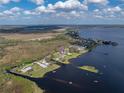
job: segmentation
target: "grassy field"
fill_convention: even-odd
[[[43,58],[47,55],[54,52],[53,50],[56,50],[58,47],[63,46],[69,46],[69,39],[63,35],[58,34],[58,35],[48,39],[38,40],[34,38],[34,40],[25,40],[15,39],[17,38],[12,39],[9,37],[1,37],[0,40],[0,75],[0,93],[43,93],[43,91],[42,90],[38,88],[36,84],[26,79],[8,74],[6,74],[5,69],[7,69],[9,68],[20,64],[30,62],[28,63],[35,61],[35,60],[39,60]],[[55,67],[58,68],[58,66],[57,65],[53,65],[46,70],[39,69],[39,71],[37,71],[33,72],[33,75],[36,76],[35,73],[36,72],[40,73],[37,75],[43,76],[45,73],[55,69]],[[39,66],[35,65],[34,68],[40,68]]]
[[[75,58],[81,55],[80,53],[71,53],[70,55],[66,55],[65,57],[65,61],[64,61],[61,63],[67,64],[71,63],[69,61],[69,59]]]
[[[55,70],[61,66],[54,64],[53,64],[49,66],[46,68],[42,68],[38,65],[37,64],[33,65],[33,68],[34,70],[24,74],[29,75],[29,74],[33,77],[44,77],[44,75],[48,72]]]

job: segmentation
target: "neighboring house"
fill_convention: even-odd
[[[28,71],[33,69],[32,68],[30,65],[29,67],[25,67],[22,69],[20,70],[24,73]]]
[[[71,45],[73,46],[70,46],[70,48],[73,48],[79,51],[85,50],[87,48],[85,47],[75,45]]]
[[[65,53],[66,55],[70,55],[71,54],[69,50],[69,48],[65,48]]]
[[[70,55],[69,48],[67,48],[61,47],[59,52],[61,55],[60,54],[61,58],[63,58],[67,55]]]
[[[64,47],[60,47],[59,52],[60,54],[64,54],[64,51],[65,53]]]

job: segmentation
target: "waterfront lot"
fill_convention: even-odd
[[[32,77],[38,78],[39,76],[40,78],[44,77],[44,75],[48,72],[53,71],[60,67],[60,66],[56,64],[52,64],[45,68],[42,67],[37,64],[33,64],[32,66],[32,70],[28,71],[24,73],[25,72],[21,72],[21,69],[24,67],[17,68],[19,67],[16,68],[17,72],[18,73]]]

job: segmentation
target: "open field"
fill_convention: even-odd
[[[51,52],[61,46],[67,46],[69,44],[67,40],[61,39],[61,37],[56,37],[56,39],[52,39],[40,41],[31,41],[21,42],[14,46],[11,46],[4,48],[5,52],[5,54],[1,60],[0,61],[2,63],[12,63],[10,64],[17,62],[22,62],[22,60],[27,59],[32,60],[36,60],[40,59],[44,57],[50,53],[53,53]]]
[[[40,33],[32,34],[34,33],[26,34],[12,33],[8,34],[2,33],[0,33],[0,36],[6,39],[17,40],[27,41],[30,40],[40,40],[53,38],[59,34],[61,33],[58,32],[56,33]]]

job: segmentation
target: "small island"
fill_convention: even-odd
[[[97,69],[93,66],[81,66],[77,68],[80,68],[78,69],[84,70],[95,73],[99,73],[99,70]]]

